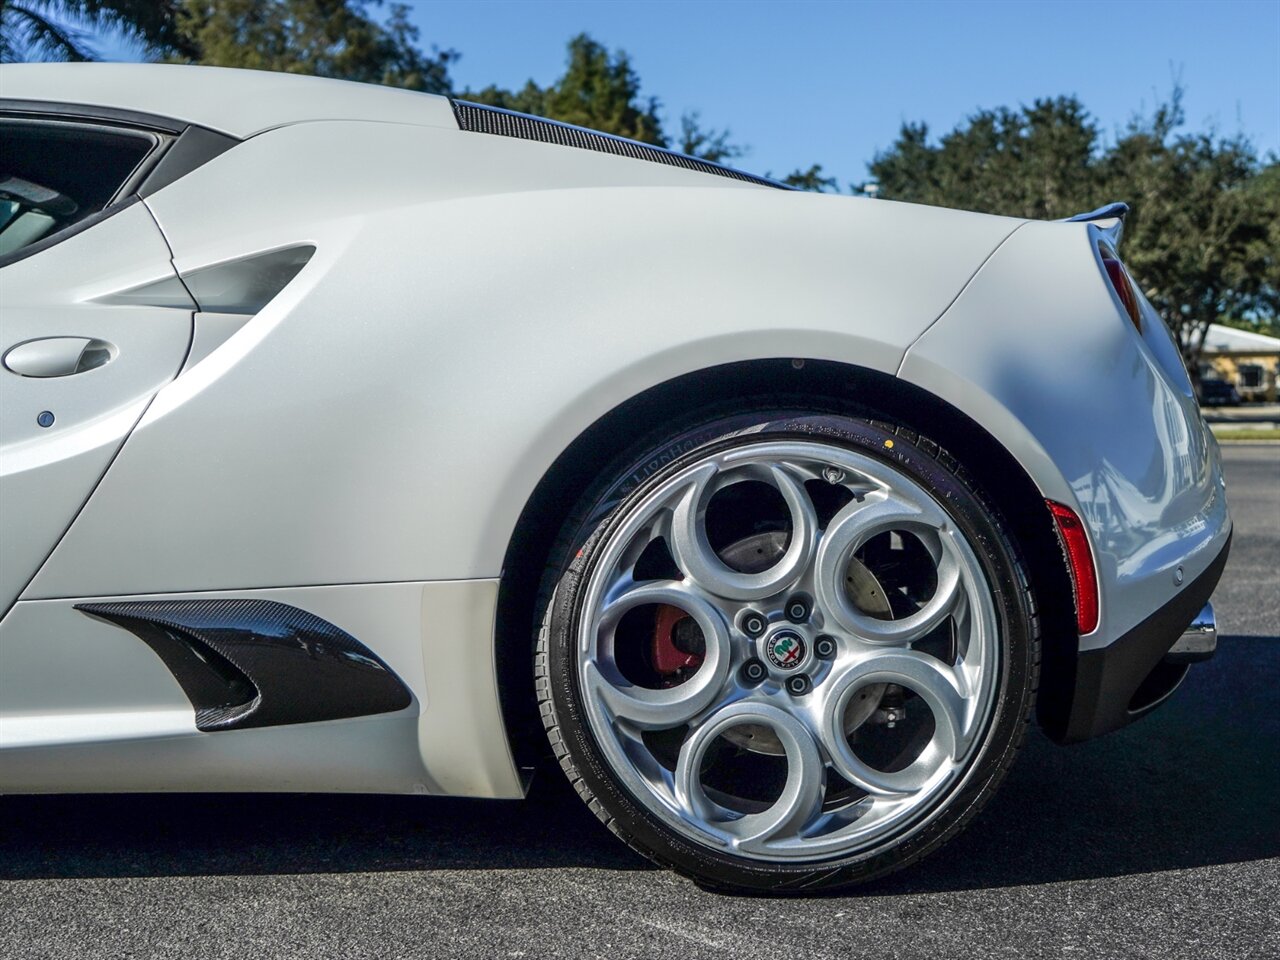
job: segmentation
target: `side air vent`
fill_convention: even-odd
[[[75,609],[125,628],[147,643],[165,663],[195,708],[197,728],[206,732],[330,720],[398,711],[409,706],[413,698],[398,676],[366,646],[333,624],[296,607],[265,600],[210,599],[192,600],[81,603]]]
[[[317,248],[304,244],[253,254],[183,273],[180,279],[175,276],[97,297],[94,302],[114,305],[157,306],[248,316],[256,314],[288,284],[292,281],[308,262]]]
[[[792,189],[778,182],[662,148],[568,124],[493,107],[453,99],[453,109],[461,130],[557,144],[654,162],[751,183],[783,189]]]

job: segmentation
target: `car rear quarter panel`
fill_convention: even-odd
[[[1217,446],[1201,417],[1180,362],[1159,317],[1144,303],[1146,337],[1135,332],[1101,274],[1096,245],[1105,234],[1092,224],[1027,223],[990,258],[951,308],[907,352],[899,375],[951,403],[983,426],[1021,462],[1046,497],[1071,506],[1087,523],[1102,590],[1099,628],[1080,639],[1081,650],[1105,646],[1142,621],[1194,580],[1221,552],[1230,531]]]
[[[317,122],[278,129],[246,141],[148,199],[183,272],[257,251],[308,241],[318,250],[295,281],[229,340],[161,392],[108,474],[26,594],[27,599],[295,585],[497,577],[520,510],[553,460],[595,419],[634,395],[678,375],[736,360],[790,356],[835,360],[893,373],[907,348],[943,311],[1017,221],[884,202],[789,193],[620,157],[486,135],[394,124]]]

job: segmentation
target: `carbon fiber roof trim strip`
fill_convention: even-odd
[[[774,188],[789,190],[794,188],[770,179],[746,173],[712,162],[693,157],[660,147],[556,121],[489,106],[452,99],[452,106],[460,128],[465,131],[483,133],[569,146],[659,163]]]

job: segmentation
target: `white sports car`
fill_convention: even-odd
[[[1224,567],[1231,530],[1219,458],[1172,339],[1118,259],[1123,204],[1061,222],[1033,222],[877,200],[807,194],[711,163],[551,121],[405,91],[285,75],[172,66],[67,64],[0,68],[0,538],[0,792],[352,791],[518,798],[547,744],[591,811],[636,850],[713,888],[786,891],[840,886],[881,875],[933,851],[971,819],[997,789],[1033,719],[1061,743],[1097,736],[1152,710],[1217,643],[1208,599]]]

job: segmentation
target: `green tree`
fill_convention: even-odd
[[[468,90],[461,93],[462,98],[472,102],[538,116],[548,116],[545,91],[531,79],[518,91],[510,91],[491,85],[477,91]]]
[[[1280,339],[1280,321],[1276,317],[1248,319],[1229,317],[1222,317],[1216,322],[1222,325],[1270,337]]]
[[[463,93],[464,100],[540,116],[663,147],[673,145],[662,126],[659,100],[641,95],[641,80],[624,50],[612,52],[584,32],[569,40],[565,73],[547,87],[541,87],[531,79],[516,92],[493,86]],[[731,132],[703,128],[695,111],[681,117],[681,130],[674,147],[682,152],[714,162],[726,162],[745,155],[746,148],[731,141]]]
[[[625,52],[620,50],[611,55],[604,46],[583,33],[568,41],[568,70],[554,86],[545,91],[544,105],[548,116],[568,123],[615,134],[643,142],[665,145],[656,98],[641,98],[640,79]]]
[[[150,55],[190,54],[190,48],[183,40],[177,28],[177,0],[0,0],[0,62],[19,62],[28,60],[81,61],[96,59],[96,54],[84,33],[117,30],[141,45]]]
[[[1068,216],[1094,206],[1097,179],[1093,161],[1099,130],[1075,98],[1037,100],[1032,106],[1015,111],[1005,108],[981,111],[933,145],[925,124],[905,124],[892,148],[876,156],[869,168],[883,197],[944,206],[953,206],[1039,219]]]
[[[178,25],[181,36],[188,42],[188,52],[176,52],[173,61],[289,72],[389,85],[426,92],[448,94],[452,89],[448,68],[459,56],[452,50],[425,52],[418,46],[419,30],[409,21],[407,6],[393,3],[385,25],[371,18],[366,0],[179,0]]]
[[[667,145],[658,111],[660,106],[655,98],[641,98],[640,79],[626,53],[620,50],[613,53],[586,34],[580,34],[569,40],[566,72],[550,86],[542,89],[531,79],[516,93],[493,86],[464,94],[465,98],[480,103],[537,115],[660,146]]]
[[[838,189],[838,183],[836,177],[823,176],[823,168],[821,164],[813,164],[807,169],[798,169],[785,176],[781,182],[797,189],[812,192],[830,192]]]
[[[1075,98],[1040,99],[1028,108],[981,111],[934,144],[924,124],[906,124],[890,149],[878,155],[869,167],[883,197],[1029,218],[1058,219],[1118,198],[1132,205],[1125,229],[1124,257],[1137,281],[1177,338],[1194,377],[1207,326],[1224,316],[1272,319],[1280,308],[1280,178],[1275,161],[1264,165],[1246,139],[1178,132],[1184,120],[1178,90],[1152,116],[1135,118],[1111,145],[1103,144],[1095,123]]]
[[[1190,368],[1196,370],[1208,325],[1228,316],[1275,320],[1280,301],[1280,164],[1261,165],[1251,145],[1242,137],[1220,139],[1208,134],[1175,133],[1184,120],[1177,95],[1150,118],[1135,120],[1099,163],[1100,193],[1130,199],[1133,209],[1126,222],[1124,257],[1134,277],[1177,336]]]
[[[676,148],[679,152],[715,163],[726,163],[744,156],[749,150],[745,147],[730,141],[731,133],[728,129],[722,130],[703,128],[700,123],[700,114],[696,111],[684,114],[681,118],[681,134]]]

